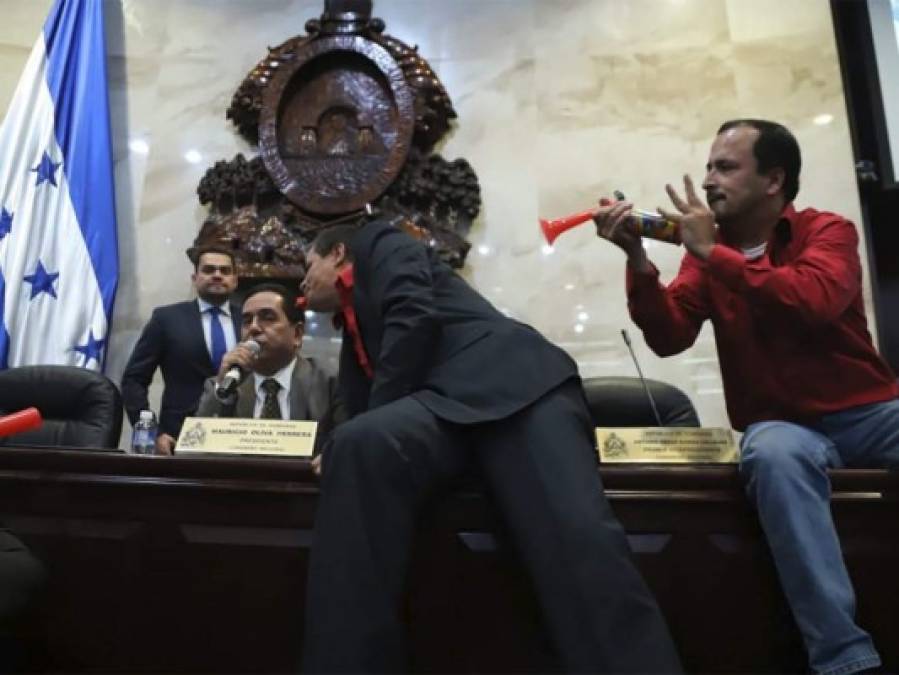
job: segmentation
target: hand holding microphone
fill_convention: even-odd
[[[234,349],[223,356],[219,376],[219,380],[215,391],[216,397],[223,401],[233,395],[241,382],[252,369],[255,360],[261,350],[261,345],[256,341],[251,339],[237,345]]]

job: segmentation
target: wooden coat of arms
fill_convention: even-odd
[[[446,160],[433,150],[457,117],[447,92],[418,50],[384,33],[385,22],[372,16],[372,0],[326,0],[323,17],[307,21],[305,35],[297,36],[270,50],[239,86],[226,113],[241,135],[259,148],[260,156],[247,160],[241,153],[229,161],[221,160],[208,170],[196,190],[202,204],[209,206],[209,214],[193,246],[214,244],[234,250],[241,279],[278,277],[300,279],[304,271],[304,246],[322,229],[338,223],[360,222],[374,214],[402,217],[403,227],[437,249],[443,259],[456,268],[463,266],[469,245],[465,238],[481,204],[477,175],[465,159]]]

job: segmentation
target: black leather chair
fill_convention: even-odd
[[[121,432],[123,412],[121,396],[116,385],[102,374],[82,368],[67,366],[38,365],[14,368],[0,372],[0,414],[8,414],[33,406],[39,409],[44,421],[40,428],[0,439],[0,445],[41,447],[117,448]]]
[[[587,403],[596,427],[640,427],[659,426],[642,382],[638,377],[610,377],[587,378],[583,382]],[[687,395],[675,386],[663,382],[647,379],[645,381],[654,400],[663,426],[682,427],[699,427],[700,423],[695,408]]]

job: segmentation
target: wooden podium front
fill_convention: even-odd
[[[19,629],[27,649],[24,669],[43,672],[296,672],[301,654],[306,566],[318,489],[307,461],[282,459],[151,457],[94,451],[15,449],[0,449],[0,521],[23,540],[49,569],[49,583]],[[745,503],[734,467],[616,466],[599,470],[611,501],[628,534],[639,566],[664,611],[688,672],[801,672],[808,667],[756,520]],[[407,609],[413,670],[427,672],[546,672],[556,669],[527,578],[505,545],[496,513],[482,493],[461,489],[435,502],[423,516],[410,575]],[[894,620],[899,589],[899,477],[883,471],[833,471],[833,509],[858,597],[860,623],[871,632],[889,670],[899,668],[899,622]]]

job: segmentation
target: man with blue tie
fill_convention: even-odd
[[[214,247],[204,247],[195,251],[192,257],[195,269],[191,278],[198,299],[156,308],[136,344],[122,377],[122,391],[125,408],[132,424],[136,422],[140,411],[149,408],[147,392],[157,367],[161,369],[165,384],[159,414],[159,430],[156,445],[159,454],[171,454],[184,419],[195,411],[206,379],[218,373],[223,356],[235,347],[240,333],[240,308],[229,301],[238,281],[233,253]]]

